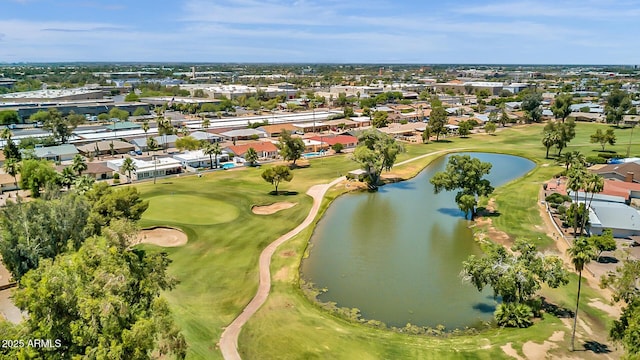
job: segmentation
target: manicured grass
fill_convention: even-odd
[[[226,202],[209,198],[199,197],[191,195],[163,195],[153,197],[149,199],[150,203],[149,209],[144,214],[144,218],[150,221],[167,221],[195,225],[210,225],[230,222],[239,216],[239,209],[236,207]]]
[[[156,185],[149,183],[137,185],[144,197],[151,200],[151,207],[141,222],[141,226],[168,225],[182,228],[189,235],[189,243],[183,247],[166,249],[173,261],[169,272],[181,281],[177,288],[165,294],[189,344],[188,359],[209,359],[222,357],[216,345],[223,328],[240,312],[254,294],[257,286],[257,259],[265,246],[301,222],[310,209],[312,199],[303,193],[313,184],[326,183],[358,167],[348,154],[311,159],[309,168],[295,169],[293,182],[281,184],[280,189],[288,191],[293,195],[271,197],[272,186],[260,178],[261,169],[218,171],[201,177],[183,177],[160,180]],[[458,336],[444,339],[400,334],[361,326],[335,317],[318,308],[303,297],[298,285],[298,267],[312,230],[309,229],[279,248],[272,263],[273,291],[265,305],[245,327],[239,341],[239,350],[248,359],[342,358],[346,359],[413,358],[505,358],[500,346],[512,341],[514,348],[520,349],[523,343],[530,340],[540,343],[557,330],[567,330],[559,319],[549,315],[532,328],[523,330],[491,330],[476,336]],[[542,224],[537,208],[535,197],[542,181],[563,169],[544,157],[545,151],[540,142],[542,125],[509,128],[493,136],[479,134],[467,139],[453,139],[449,142],[406,145],[407,152],[399,155],[398,161],[439,150],[459,149],[507,153],[527,157],[546,167],[539,167],[528,176],[497,189],[494,195],[500,216],[493,218],[494,225],[514,237],[523,236],[548,244],[543,231],[535,226]],[[589,135],[606,125],[578,124],[576,138],[567,150],[580,150],[586,153],[600,148],[598,144],[589,144]],[[257,216],[250,211],[252,205],[273,203],[278,201],[298,202],[298,206],[267,216]],[[207,204],[223,204],[237,210],[237,217],[227,222],[209,223],[201,213],[221,211]],[[394,169],[392,174],[406,178],[416,174],[436,156],[430,156]],[[547,294],[549,299],[571,303],[573,285]],[[625,153],[630,130],[616,130],[619,144],[610,149]],[[172,201],[172,196],[203,199],[204,206],[195,201]],[[640,133],[631,148],[632,155],[640,153]],[[602,322],[602,314],[594,314],[594,319]],[[182,214],[195,214],[192,219],[186,219]],[[330,195],[335,198],[340,191],[331,191]],[[154,246],[144,246],[153,251],[160,251]]]

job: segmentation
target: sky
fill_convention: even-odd
[[[101,61],[171,62],[334,63],[496,64],[607,64],[640,65],[640,1],[614,0],[496,0],[484,1],[450,0],[188,0],[0,0],[0,62],[68,62]]]

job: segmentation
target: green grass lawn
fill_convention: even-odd
[[[195,176],[164,179],[155,184],[147,183],[136,185],[150,205],[141,222],[141,226],[166,225],[180,228],[188,234],[189,242],[184,247],[165,249],[171,257],[170,273],[179,279],[180,283],[174,290],[165,294],[189,344],[188,359],[203,359],[222,358],[216,344],[224,326],[232,321],[253,296],[257,287],[257,259],[265,246],[300,223],[309,211],[312,201],[304,192],[313,184],[326,183],[358,167],[346,154],[309,160],[311,167],[295,169],[293,182],[281,184],[279,189],[289,191],[291,195],[276,197],[268,194],[274,188],[260,178],[261,169],[252,168],[209,173],[200,178]],[[511,341],[517,350],[528,340],[541,342],[565,325],[556,317],[547,316],[532,328],[523,330],[491,330],[475,336],[458,336],[439,338],[401,334],[362,326],[332,316],[305,299],[298,286],[298,267],[311,233],[310,228],[277,250],[272,266],[273,291],[265,305],[246,326],[240,336],[239,349],[246,359],[277,359],[342,358],[346,359],[415,358],[503,358],[504,354],[499,347]],[[536,225],[542,224],[536,205],[536,195],[542,181],[561,170],[553,161],[544,159],[545,149],[540,143],[542,124],[505,129],[494,136],[479,134],[466,139],[452,138],[450,142],[406,145],[407,152],[398,156],[398,161],[435,151],[457,149],[497,152],[526,156],[540,165],[530,175],[497,189],[494,195],[500,216],[493,218],[495,226],[515,237],[524,236],[534,239],[540,238],[540,244],[548,245],[550,241]],[[577,136],[568,149],[591,153],[600,148],[599,144],[589,144],[589,136],[604,125],[580,123],[577,128]],[[298,206],[270,215],[256,215],[251,212],[252,205],[270,204],[278,201],[298,202]],[[392,173],[405,178],[415,175],[436,156],[430,156],[394,169]],[[631,130],[616,130],[619,144],[607,148],[622,153],[626,152]],[[548,294],[549,299],[570,302],[575,291],[572,286]],[[640,133],[631,148],[631,155],[640,155]],[[604,325],[606,317],[601,313],[593,312],[593,318]],[[157,247],[145,245],[148,250],[157,251]],[[585,295],[585,303],[596,294]],[[334,190],[330,196],[335,197],[339,192]]]

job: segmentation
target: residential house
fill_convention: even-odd
[[[358,144],[358,140],[356,137],[348,135],[336,135],[334,136],[315,136],[308,138],[310,139],[322,142],[323,143],[330,147],[334,146],[335,144],[339,143],[343,145],[345,149],[355,148]]]
[[[82,172],[82,174],[93,178],[96,180],[102,180],[109,179],[113,177],[114,169],[108,167],[106,162],[89,162],[85,164],[87,165],[87,169]],[[61,172],[70,165],[60,165],[55,167],[56,171]]]
[[[35,147],[34,152],[35,156],[41,159],[51,160],[58,162],[72,160],[75,155],[79,153],[77,149],[74,145],[68,144],[64,144],[62,145],[53,146],[47,147]]]
[[[209,143],[213,143],[222,141],[222,139],[220,136],[216,135],[203,131],[196,131],[192,133],[191,132],[190,136],[199,141],[205,141]]]
[[[592,201],[589,213],[589,232],[593,235],[600,235],[606,229],[611,229],[615,238],[625,238],[631,236],[636,236],[640,235],[640,213],[635,209],[623,203],[596,201]]]
[[[255,129],[239,129],[235,130],[232,130],[220,133],[220,134],[224,139],[233,141],[240,140],[248,140],[253,139],[262,138],[266,137],[266,133],[262,131]]]
[[[154,160],[148,161],[132,158],[136,170],[132,174],[133,180],[137,180],[150,179],[156,177],[160,177],[173,174],[177,174],[182,172],[182,164],[176,159],[166,157],[164,158],[158,158]],[[125,159],[121,158],[107,161],[107,167],[119,173]]]
[[[265,133],[267,137],[278,138],[284,130],[285,130],[291,133],[299,129],[292,124],[288,123],[284,123],[280,124],[266,125],[256,128],[256,129]]]
[[[130,143],[118,140],[114,140],[112,141],[102,141],[85,144],[77,147],[78,151],[85,156],[98,156],[107,155],[114,154],[126,154],[130,152],[135,150],[135,146]]]
[[[627,162],[629,163],[616,164],[612,164],[596,166],[589,168],[590,171],[599,175],[606,179],[610,179],[629,182],[640,183],[640,164],[633,162]],[[638,173],[638,176],[634,175]]]
[[[234,145],[224,148],[225,151],[239,157],[244,158],[246,153],[249,148],[253,148],[257,153],[259,158],[264,159],[275,159],[278,155],[278,149],[273,143],[266,141],[257,141],[249,143],[240,145]]]
[[[195,151],[186,151],[182,153],[173,155],[173,158],[179,161],[184,168],[192,168],[211,167],[211,163],[215,161],[215,155],[210,156],[205,154],[203,150],[197,150]],[[217,156],[217,166],[221,162],[229,161],[229,154],[225,151],[221,152],[223,153]]]

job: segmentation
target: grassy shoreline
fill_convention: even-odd
[[[197,196],[226,203],[237,208],[238,217],[230,222],[212,224],[190,224],[187,219],[181,222],[159,219],[157,213],[153,219],[143,219],[141,226],[164,225],[179,227],[189,235],[189,243],[181,248],[166,249],[144,246],[153,251],[167,251],[173,261],[168,270],[181,281],[176,289],[165,294],[189,344],[188,359],[214,359],[222,357],[216,345],[223,327],[239,314],[257,289],[257,258],[265,246],[300,223],[311,207],[311,198],[303,193],[313,185],[328,182],[358,166],[345,155],[310,160],[312,167],[294,170],[294,180],[281,186],[295,194],[276,198],[267,194],[273,189],[260,178],[260,170],[254,169],[209,173],[202,177],[187,177],[163,179],[155,187],[152,183],[136,185],[146,199],[174,193]],[[509,343],[522,354],[521,346],[529,340],[540,343],[557,331],[567,331],[561,319],[548,316],[531,329],[519,330],[497,329],[479,335],[444,339],[395,333],[361,326],[347,322],[318,309],[305,298],[298,284],[300,262],[314,227],[310,227],[277,249],[272,262],[272,292],[267,302],[249,322],[240,335],[239,348],[245,358],[364,358],[500,358],[506,356],[499,346]],[[516,223],[516,235],[535,229],[534,214],[527,214],[527,208],[519,197],[510,197],[506,188],[518,189],[519,196],[539,188],[541,179],[558,171],[559,166],[541,166],[554,160],[543,160],[545,150],[540,144],[541,125],[505,129],[496,136],[475,135],[468,139],[453,139],[451,143],[408,144],[406,153],[399,155],[398,162],[436,151],[462,147],[464,151],[496,152],[528,157],[536,161],[538,170],[525,180],[515,181],[498,189],[495,200],[504,220],[493,222],[500,231]],[[297,202],[298,206],[267,216],[251,214],[250,205],[271,203],[275,201]],[[601,124],[579,124],[575,144],[569,150],[591,151],[600,145],[588,143],[589,134]],[[393,169],[396,175],[409,178],[414,176],[438,156],[429,156]],[[163,202],[155,204],[170,212],[179,212],[183,209],[172,207],[171,196],[165,196]],[[568,286],[564,292],[550,295],[570,304],[572,289]],[[314,225],[329,205],[329,199],[339,194],[333,189],[323,201],[322,210]],[[585,311],[596,319],[604,317],[593,308],[584,305]],[[591,298],[601,299],[595,291],[586,290],[585,303]],[[619,135],[620,144],[611,148],[626,151],[626,141]],[[633,144],[632,155],[640,153],[640,144]],[[562,348],[567,349],[566,336]],[[604,324],[608,319],[597,320]]]

